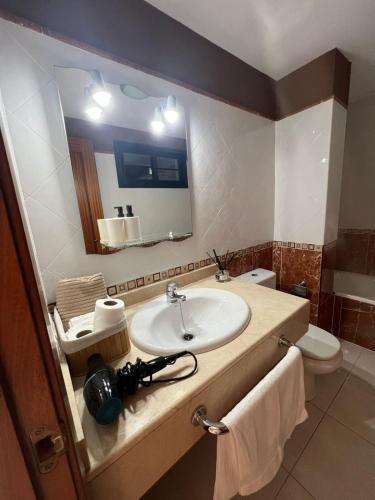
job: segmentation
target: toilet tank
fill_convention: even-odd
[[[254,270],[243,274],[237,277],[238,280],[250,283],[254,283],[271,288],[276,289],[276,274],[272,271],[260,268]]]

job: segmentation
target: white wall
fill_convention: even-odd
[[[0,88],[2,92],[22,187],[43,280],[49,302],[53,300],[57,279],[102,271],[108,285],[204,258],[206,251],[215,247],[221,252],[245,247],[273,239],[274,213],[274,122],[164,82],[167,89],[183,102],[187,115],[192,172],[193,237],[181,243],[163,243],[151,248],[134,248],[109,256],[86,255],[83,240],[59,98],[52,65],[72,65],[96,68],[114,63],[53,40],[31,31],[1,20],[0,25]]]
[[[345,146],[340,217],[340,228],[375,229],[375,104],[375,96],[350,104],[348,109],[347,126]]]
[[[334,100],[331,99],[276,122],[275,157],[275,240],[322,245],[337,238],[337,219],[341,180],[342,158],[346,112],[344,108]]]
[[[344,149],[345,143],[345,135],[347,116],[347,110],[341,105],[337,101],[333,101],[331,136],[330,147],[328,185],[327,190],[324,241],[325,244],[335,241],[337,238],[339,223],[340,203],[343,166]]]
[[[106,153],[95,153],[97,171],[104,214],[106,218],[115,217],[117,213],[114,206],[123,206],[125,214],[126,212],[125,205],[133,205],[134,215],[139,216],[140,220],[142,236],[146,239],[153,235],[157,237],[168,236],[169,232],[184,234],[192,231],[191,203],[190,188],[119,188],[114,154]]]

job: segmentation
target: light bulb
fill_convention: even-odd
[[[98,104],[102,107],[107,107],[111,100],[111,93],[106,90],[105,82],[102,75],[100,71],[96,70],[89,71],[93,83],[90,86],[90,92],[92,97],[95,101]]]
[[[86,87],[84,90],[85,104],[85,112],[91,120],[96,121],[100,119],[103,111],[101,107],[94,101],[91,95],[90,89]]]
[[[172,124],[176,122],[179,116],[178,111],[177,113],[176,97],[174,96],[168,96],[167,101],[166,107],[164,109],[164,116],[167,121]]]
[[[110,93],[108,91],[98,88],[99,89],[94,89],[92,92],[92,97],[95,102],[101,106],[104,107],[108,106],[110,102],[112,97]]]
[[[95,121],[99,120],[101,116],[103,111],[100,107],[93,104],[85,109],[86,114],[88,115],[90,119]]]
[[[165,125],[165,124],[163,120],[161,109],[160,107],[155,108],[155,109],[153,118],[150,124],[152,131],[159,134],[164,131]]]

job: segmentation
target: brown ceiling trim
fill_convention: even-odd
[[[275,120],[279,120],[320,103],[328,99],[333,97],[346,107],[348,106],[350,76],[351,64],[338,49],[333,49],[279,80],[275,84]]]
[[[55,0],[50,8],[46,8],[45,0],[18,0],[16,6],[14,0],[0,0],[0,17],[4,18],[98,55],[135,68],[164,79],[193,91],[247,111],[275,120],[279,120],[333,97],[347,108],[348,102],[351,64],[338,49],[333,49],[281,79],[276,81],[217,46],[142,0],[107,0],[105,10],[92,0]]]
[[[104,3],[91,0],[56,0],[49,2],[42,0],[0,0],[0,8],[4,14],[9,13],[13,16],[13,20],[30,20],[33,26],[45,33],[53,36],[60,35],[70,42],[77,42],[115,59],[204,94],[230,103],[272,119],[274,114],[273,91],[273,79],[234,56],[155,8],[143,0],[108,0]]]

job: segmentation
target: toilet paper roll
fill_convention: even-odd
[[[108,232],[107,230],[106,219],[97,219],[98,229],[99,229],[100,241],[103,243],[107,243],[109,240]]]
[[[107,229],[108,241],[110,245],[117,245],[121,244],[125,242],[127,238],[126,228],[125,217],[119,218],[113,218],[105,219],[106,229]]]
[[[125,305],[123,301],[119,299],[105,298],[107,299],[100,299],[96,301],[94,317],[94,332],[100,331],[111,327],[115,325],[121,321],[125,319]]]

